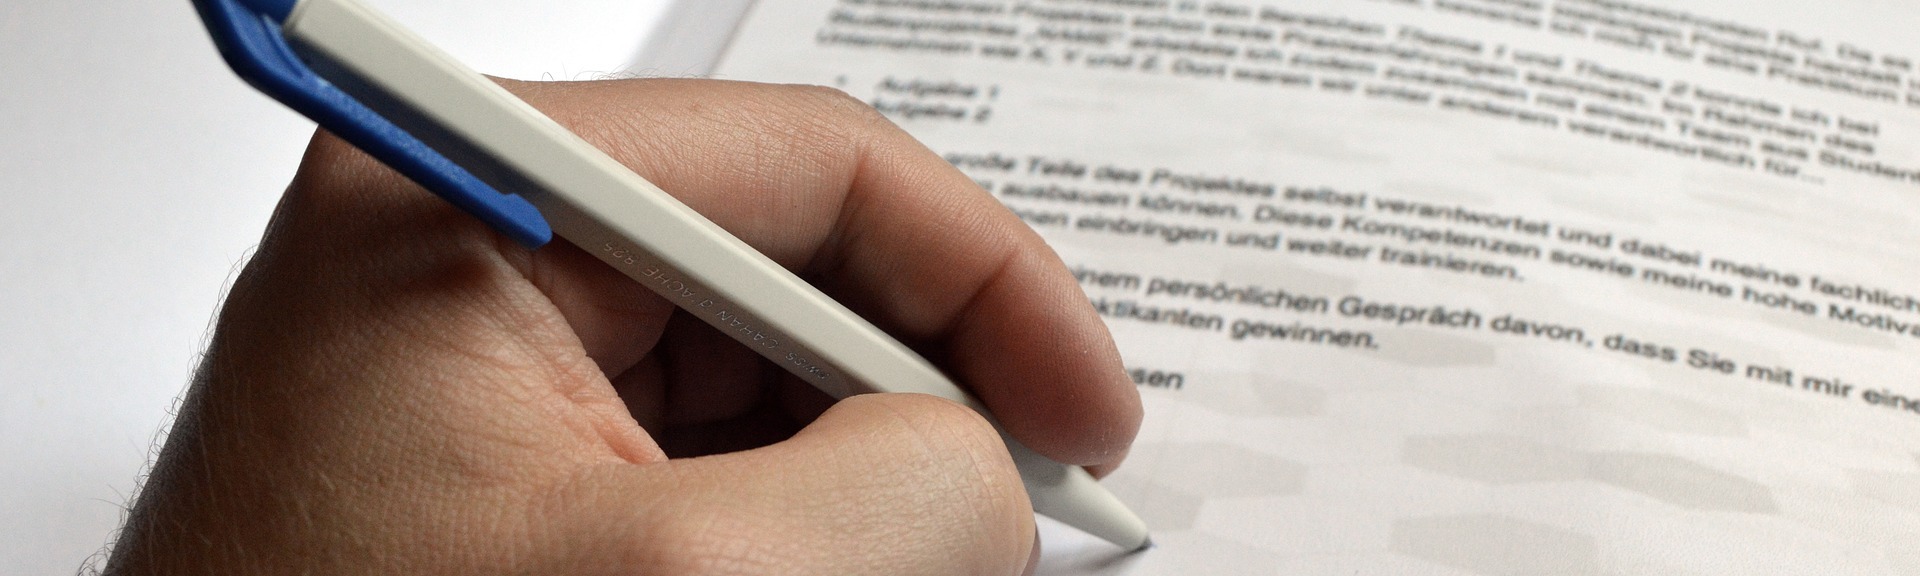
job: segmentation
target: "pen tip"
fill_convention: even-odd
[[[1149,536],[1139,547],[1133,549],[1130,553],[1138,553],[1153,548],[1155,545]]]

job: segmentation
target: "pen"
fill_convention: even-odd
[[[242,78],[524,245],[536,249],[556,233],[836,399],[871,391],[932,394],[970,407],[1000,429],[1036,511],[1132,551],[1149,545],[1146,524],[1081,468],[1048,460],[1007,435],[984,406],[911,350],[516,97],[355,0],[193,0],[223,56]]]

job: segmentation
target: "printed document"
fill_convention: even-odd
[[[1151,523],[1158,548],[1130,556],[1056,524],[1045,529],[1047,574],[1920,574],[1920,57],[1912,5],[1873,0],[771,0],[752,6],[714,73],[719,78],[832,85],[870,103],[969,175],[1053,244],[1113,330],[1147,407],[1147,420],[1129,461],[1105,482]]]

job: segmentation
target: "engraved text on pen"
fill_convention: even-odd
[[[665,296],[693,302],[699,295],[688,282],[674,277],[662,268],[643,263],[639,254],[619,247],[611,242],[604,242],[599,248],[612,261],[630,268],[638,268],[640,276],[652,282],[656,291]],[[780,350],[782,341],[770,333],[762,331],[745,317],[721,307],[710,312],[716,320],[715,327],[737,332],[742,342],[772,350]],[[804,355],[788,350],[783,359],[796,374],[816,379],[826,379],[831,377],[825,369]],[[688,311],[704,311],[714,308],[718,302],[711,298],[700,298]]]

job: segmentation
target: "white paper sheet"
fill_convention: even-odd
[[[1153,574],[1920,574],[1920,290],[1920,51],[1910,42],[1914,11],[1898,3],[1866,0],[1801,2],[1553,0],[1312,0],[1225,2],[1146,0],[776,0],[753,6],[717,71],[718,77],[834,85],[871,103],[965,170],[1043,233],[1081,275],[1090,299],[1106,314],[1146,398],[1148,418],[1129,463],[1108,483],[1154,525],[1159,549],[1128,558],[1058,526],[1047,530],[1046,572]]]

